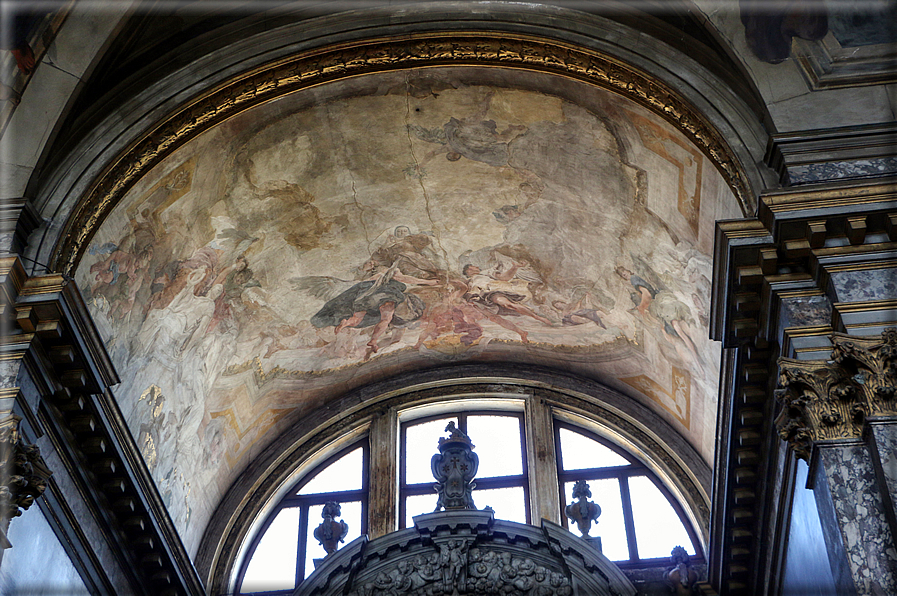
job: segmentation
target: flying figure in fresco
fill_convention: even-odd
[[[328,297],[326,304],[309,320],[315,328],[335,327],[336,335],[347,327],[356,328],[374,327],[368,344],[367,359],[381,348],[378,342],[380,338],[391,325],[403,326],[419,318],[424,308],[423,302],[412,294],[406,294],[408,284],[424,286],[434,286],[440,283],[438,279],[421,279],[403,274],[399,269],[398,261],[386,269],[370,259],[364,266],[366,279],[359,282],[349,282],[335,278],[316,276],[291,279],[295,289],[308,290],[317,297]],[[408,320],[395,315],[397,307],[404,304],[410,308],[411,316]]]
[[[525,264],[511,260],[499,261],[496,266],[484,271],[474,264],[470,263],[464,266],[462,272],[468,279],[467,299],[484,306],[496,308],[499,315],[509,313],[527,316],[549,326],[553,326],[552,321],[540,315],[523,303],[532,300],[533,296],[529,288],[529,281],[518,276],[518,272],[525,267]]]
[[[677,299],[673,293],[663,285],[661,280],[654,275],[656,287],[643,278],[622,266],[617,266],[614,270],[617,275],[629,282],[635,291],[630,293],[636,309],[643,319],[647,321],[655,320],[659,322],[664,336],[672,345],[678,345],[677,340],[683,344],[699,363],[703,362],[689,331],[692,320],[690,310],[686,304]]]

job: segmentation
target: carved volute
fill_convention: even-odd
[[[783,408],[776,421],[779,435],[791,445],[797,457],[809,460],[813,444],[818,441],[838,439],[861,439],[866,417],[897,413],[897,328],[887,328],[880,338],[863,338],[840,334],[832,334],[833,348],[830,361],[803,361],[779,358],[779,387],[775,396]]]

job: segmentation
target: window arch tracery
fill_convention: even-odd
[[[562,510],[572,501],[571,490],[575,480],[588,480],[604,513],[594,534],[603,536],[606,556],[621,566],[633,566],[661,558],[665,562],[672,547],[682,544],[690,555],[703,555],[699,536],[673,490],[634,452],[632,443],[609,439],[614,433],[605,427],[605,436],[594,432],[601,422],[583,418],[572,411],[528,399],[500,397],[466,399],[453,395],[452,399],[392,408],[378,424],[364,423],[364,437],[335,451],[313,469],[306,471],[262,523],[239,568],[235,593],[243,594],[266,591],[272,594],[289,593],[312,571],[312,559],[325,554],[311,536],[324,500],[356,499],[365,515],[351,513],[349,540],[366,532],[370,528],[368,516],[376,516],[376,505],[370,509],[367,498],[391,499],[393,530],[408,526],[413,515],[431,512],[436,500],[428,460],[436,451],[437,440],[449,420],[470,434],[481,460],[510,460],[503,464],[487,465],[476,477],[482,485],[477,507],[492,506],[497,518],[526,523],[538,523],[537,511],[545,511],[545,490],[531,491],[547,474],[532,470],[527,457],[534,452],[534,443],[553,445],[548,474],[555,477],[555,519],[568,525]],[[253,574],[247,572],[262,555],[256,555],[278,517],[299,506],[306,508],[281,522],[293,529],[296,542],[284,551],[295,572],[292,584],[288,571],[256,575],[280,578],[280,585],[252,583]],[[371,472],[369,449],[374,446],[391,453],[396,463],[393,473],[384,477]],[[363,470],[354,469],[353,481],[343,478],[336,468],[349,469],[350,458],[363,462]],[[548,426],[538,424],[534,408],[549,416]],[[384,425],[395,428],[386,446],[382,445]],[[328,493],[322,479],[328,476],[340,482]],[[343,485],[364,486],[363,490],[345,489]],[[658,524],[669,529],[658,532]],[[511,459],[503,456],[520,452]],[[391,484],[393,491],[382,489]],[[533,467],[546,467],[544,462]]]

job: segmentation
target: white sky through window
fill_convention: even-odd
[[[358,489],[362,489],[363,465],[363,450],[358,448],[342,457],[314,476],[297,494],[302,495]]]
[[[294,507],[281,510],[271,524],[257,546],[245,574],[240,592],[264,591],[294,588],[295,582],[300,508]]]
[[[596,441],[578,433],[562,427],[559,432],[560,436],[562,460],[564,470],[571,470],[630,465],[629,461],[609,448]]]
[[[637,544],[640,558],[669,557],[672,549],[679,544],[691,555],[696,554],[690,538],[678,515],[667,499],[650,479],[644,476],[634,476],[629,479],[629,484]]]

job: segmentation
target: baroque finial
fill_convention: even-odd
[[[578,480],[574,485],[572,495],[577,501],[569,504],[565,509],[565,514],[571,521],[575,522],[579,530],[584,538],[588,538],[590,529],[592,522],[596,522],[601,513],[600,507],[595,503],[588,500],[592,495],[589,486],[585,480]]]
[[[437,482],[434,487],[438,494],[437,505],[435,511],[455,509],[476,509],[472,497],[472,491],[476,485],[472,481],[476,474],[479,462],[478,457],[473,451],[473,445],[470,439],[464,432],[457,428],[454,421],[450,421],[445,429],[449,436],[439,438],[438,445],[439,452],[431,458],[431,470]]]
[[[322,514],[323,521],[314,531],[313,535],[321,544],[328,555],[336,551],[340,542],[343,542],[348,532],[348,524],[343,520],[336,521],[336,518],[341,516],[341,507],[339,503],[334,501],[327,501],[323,507]]]

